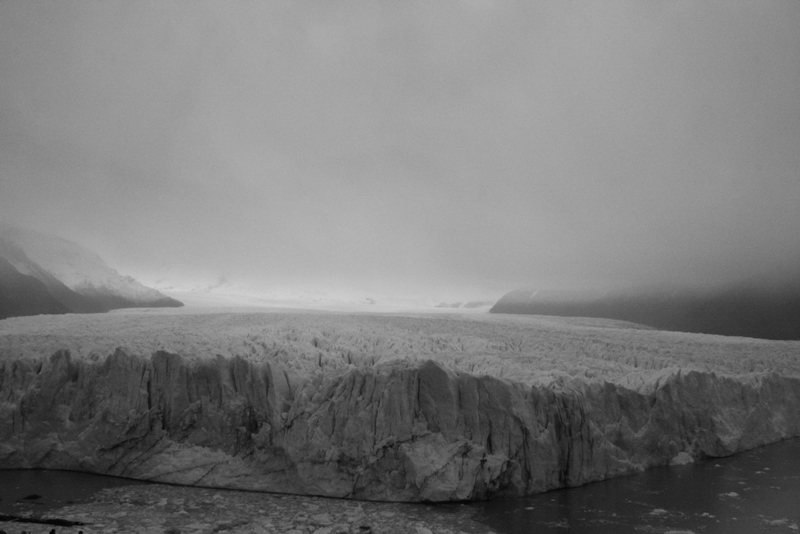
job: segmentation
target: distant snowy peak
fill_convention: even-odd
[[[42,283],[53,297],[64,305],[69,312],[100,312],[118,308],[137,307],[175,307],[183,304],[153,289],[145,286],[131,277],[122,275],[108,265],[95,253],[75,243],[59,237],[7,225],[0,225],[0,256],[14,268],[19,275],[35,279]],[[10,288],[4,293],[0,293],[0,301],[5,294],[18,293],[19,282],[6,281],[5,285]]]

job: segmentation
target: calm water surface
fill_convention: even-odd
[[[36,515],[49,510],[70,504],[88,501],[97,492],[106,488],[135,484],[147,484],[144,482],[115,477],[67,471],[45,470],[0,470],[0,514],[11,515],[21,515],[32,512]]]
[[[800,533],[800,439],[792,439],[732,457],[709,460],[686,466],[653,469],[641,474],[538,495],[531,498],[478,504],[477,519],[500,533],[580,533],[605,534],[686,531],[709,534]]]
[[[638,475],[538,495],[530,498],[469,504],[475,511],[475,519],[491,527],[495,532],[512,534],[583,533],[599,534],[646,533],[665,533],[671,531],[689,531],[699,534],[800,533],[800,439],[793,439],[729,458],[709,460],[686,466],[654,469]],[[93,494],[104,488],[138,483],[132,480],[82,473],[40,470],[0,470],[0,514],[21,515],[31,512],[36,515],[71,503],[89,500]],[[441,512],[453,509],[425,506],[420,512],[434,508]]]

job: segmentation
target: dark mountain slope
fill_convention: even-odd
[[[8,239],[0,237],[0,258],[4,258],[14,270],[21,274],[38,280],[45,288],[49,295],[61,304],[66,311],[61,313],[73,312],[78,313],[92,313],[105,312],[112,308],[107,307],[91,298],[80,294],[72,290],[50,273],[28,257],[20,246]]]
[[[755,281],[746,281],[741,283],[705,291],[673,290],[629,290],[596,295],[573,294],[568,296],[525,290],[515,290],[502,297],[491,309],[490,313],[506,313],[597,317],[630,321],[666,330],[771,339],[800,340],[800,283],[790,282],[778,285]]]
[[[70,312],[68,308],[51,295],[44,283],[32,276],[22,274],[18,271],[4,258],[0,257],[0,320],[8,317],[47,314],[60,314]]]
[[[181,303],[139,283],[131,277],[123,276],[105,264],[101,258],[92,252],[71,242],[57,237],[0,225],[0,257],[3,261],[3,291],[0,295],[0,309],[4,310],[2,317],[22,315],[61,313],[90,313],[105,312],[113,309],[139,307],[179,307]]]

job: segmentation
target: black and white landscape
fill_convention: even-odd
[[[0,1],[0,477],[3,469],[65,469],[190,486],[295,493],[302,509],[313,495],[358,501],[449,502],[523,497],[669,466],[689,468],[800,435],[800,3],[791,1],[574,2],[473,0],[462,2],[36,2]],[[274,522],[255,506],[229,518],[236,497],[199,497],[189,489],[151,490],[185,497],[146,498],[148,488],[107,491],[94,505],[78,504],[68,515],[97,521],[89,531],[137,531],[137,517],[152,532],[456,533],[456,525],[358,524],[353,514],[294,513]],[[715,531],[667,521],[684,513],[671,510],[634,518],[633,531]],[[753,500],[751,509],[769,529],[798,530],[796,511],[769,512]],[[747,498],[745,488],[711,494],[701,520],[710,522],[719,499]]]

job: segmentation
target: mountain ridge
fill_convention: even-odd
[[[182,303],[140,283],[128,276],[124,276],[109,266],[95,253],[84,247],[62,238],[0,223],[0,319],[23,315],[71,313],[102,313],[113,309],[139,307],[180,307]]]
[[[629,321],[664,330],[781,340],[800,340],[800,280],[786,280],[782,284],[770,279],[750,278],[714,287],[695,289],[676,287],[652,287],[630,288],[600,292],[552,292],[527,289],[517,289],[505,294],[488,312],[493,313],[528,314],[574,317],[584,316]]]

